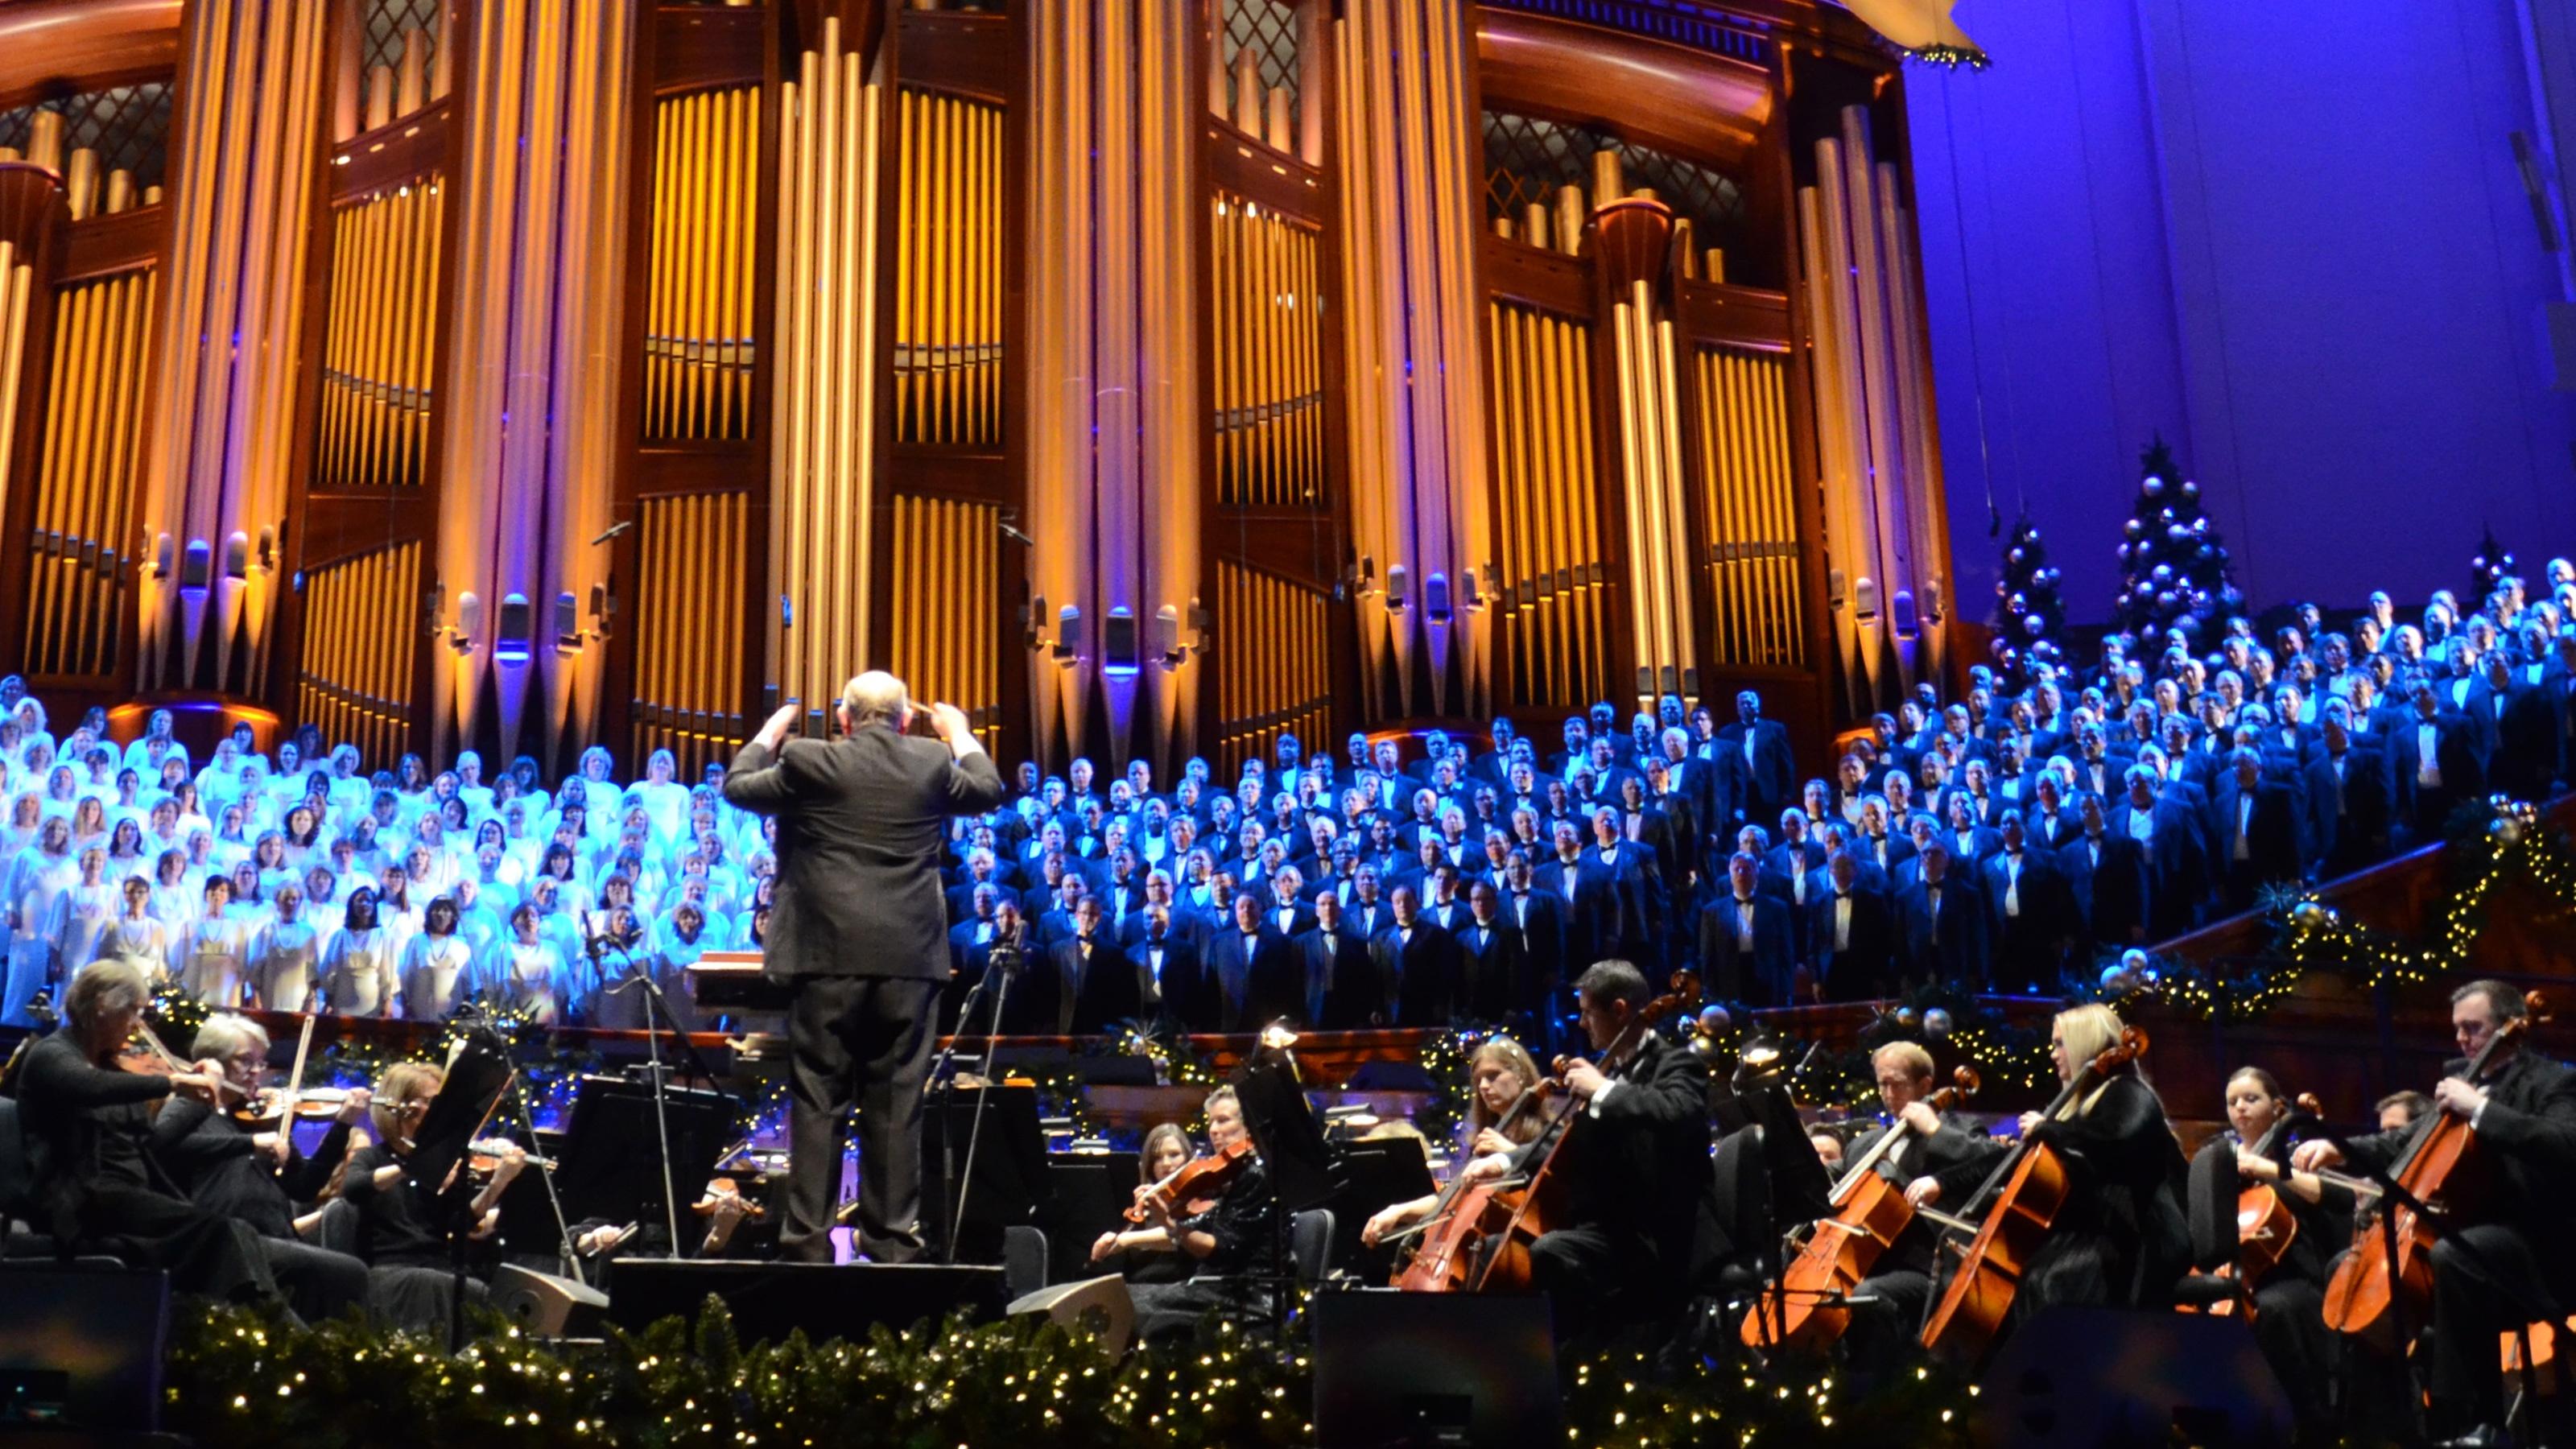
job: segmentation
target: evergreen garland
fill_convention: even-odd
[[[2203,510],[2199,484],[2185,478],[2169,446],[2158,437],[2142,454],[2140,488],[2117,553],[2121,563],[2121,591],[2114,607],[2113,621],[2137,646],[2131,655],[2152,661],[2162,650],[2167,631],[2179,629],[2187,640],[2215,631],[2206,627],[2243,607],[2244,597],[2233,583],[2229,554]]]
[[[1991,646],[2006,690],[2017,694],[2029,688],[2042,668],[2053,670],[2065,665],[2062,636],[2065,621],[2061,570],[2049,562],[2040,531],[2025,512],[2015,523],[1997,585],[1996,633]]]

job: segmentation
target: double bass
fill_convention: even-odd
[[[2070,1198],[2071,1180],[2065,1158],[2053,1148],[2027,1134],[1970,1201],[1970,1208],[1991,1201],[1977,1234],[1954,1268],[1946,1290],[1921,1333],[1925,1348],[1953,1361],[1972,1364],[1982,1361],[2006,1321],[2024,1276]],[[2149,1045],[2145,1032],[2125,1026],[2118,1041],[2090,1060],[2040,1115],[2050,1120],[2101,1086],[2112,1072],[2144,1056]]]
[[[1851,1310],[1842,1301],[1873,1269],[1880,1255],[1908,1229],[1920,1210],[1907,1201],[1904,1190],[1875,1168],[1910,1133],[1901,1116],[1829,1191],[1832,1215],[1814,1222],[1798,1254],[1782,1274],[1774,1313],[1770,1294],[1741,1322],[1740,1339],[1749,1348],[1819,1349],[1837,1340],[1848,1325]],[[1954,1085],[1940,1089],[1925,1100],[1934,1112],[1951,1111],[1980,1088],[1975,1069],[1962,1065],[1954,1072]]]
[[[2386,1345],[2395,1338],[2394,1308],[2402,1308],[2406,1322],[2419,1325],[2428,1321],[2433,1281],[2431,1251],[2441,1229],[2401,1202],[2382,1202],[2377,1209],[2390,1215],[2389,1223],[2372,1218],[2357,1224],[2352,1249],[2340,1259],[2326,1286],[2322,1313],[2329,1328]],[[2444,1110],[2427,1113],[2390,1174],[2398,1185],[2447,1224],[2472,1222],[2492,1190],[2492,1169],[2480,1153],[2477,1135],[2467,1120]],[[2473,1082],[2485,1076],[2500,1048],[2546,1018],[2543,995],[2535,991],[2525,995],[2526,1015],[2500,1023],[2470,1064],[2466,1076]]]
[[[1468,1184],[1461,1190],[1455,1181],[1424,1226],[1420,1245],[1392,1282],[1399,1289],[1427,1292],[1526,1291],[1532,1282],[1529,1249],[1562,1216],[1561,1180],[1549,1174],[1581,1111],[1569,1095],[1526,1150],[1540,1148],[1537,1163],[1524,1179]],[[1697,975],[1685,969],[1670,976],[1670,993],[1653,999],[1636,1014],[1600,1057],[1606,1068],[1625,1062],[1647,1031],[1700,996]],[[1570,1058],[1559,1057],[1554,1064],[1560,1080]],[[1535,1088],[1514,1106],[1516,1111],[1539,1094]]]

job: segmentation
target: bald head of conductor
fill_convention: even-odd
[[[899,734],[909,732],[917,709],[903,680],[886,671],[876,670],[855,675],[843,686],[835,709],[841,733],[855,736],[862,728],[883,725]],[[960,758],[982,751],[966,714],[951,704],[935,703],[928,708],[933,732]],[[802,715],[801,705],[789,704],[773,714],[755,737],[755,743],[775,752]]]

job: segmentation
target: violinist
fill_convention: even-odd
[[[1210,1204],[1183,1202],[1167,1208],[1143,1188],[1138,1191],[1147,1229],[1163,1231],[1196,1275],[1182,1282],[1131,1287],[1141,1335],[1149,1339],[1185,1334],[1206,1312],[1222,1309],[1248,1318],[1268,1310],[1266,1291],[1243,1276],[1260,1264],[1276,1232],[1277,1202],[1264,1166],[1255,1157]],[[1220,1154],[1249,1138],[1241,1104],[1232,1086],[1220,1086],[1206,1099],[1207,1137],[1212,1152]]]
[[[2289,1215],[2290,1235],[2286,1251],[2252,1286],[2254,1335],[2291,1399],[2304,1435],[2326,1443],[2330,1437],[2323,1389],[2333,1370],[2331,1337],[2320,1314],[2330,1257],[2347,1243],[2352,1202],[2349,1192],[2289,1166],[2287,1142],[2280,1142],[2263,1156],[2263,1143],[2293,1110],[2277,1079],[2259,1067],[2239,1067],[2225,1085],[2225,1106],[2229,1129],[2224,1140],[2204,1150],[2232,1152],[2237,1176],[2245,1186],[2270,1186]]]
[[[363,1087],[345,1096],[317,1152],[308,1159],[294,1146],[291,1122],[245,1124],[242,1111],[218,1110],[202,1100],[176,1095],[161,1104],[155,1133],[170,1144],[163,1157],[193,1203],[208,1212],[245,1223],[258,1235],[272,1272],[302,1317],[318,1321],[367,1302],[368,1269],[362,1260],[302,1242],[294,1230],[297,1213],[323,1194],[347,1152],[352,1127],[365,1116],[370,1094]],[[271,1040],[259,1024],[241,1016],[216,1013],[199,1028],[192,1048],[197,1059],[219,1064],[225,1078],[249,1096],[259,1090]]]
[[[1103,1269],[1118,1271],[1132,1285],[1179,1283],[1189,1278],[1194,1264],[1181,1250],[1169,1221],[1127,1230],[1104,1232],[1094,1243],[1089,1260]],[[1192,1159],[1192,1145],[1180,1124],[1165,1122],[1149,1130],[1140,1150],[1138,1199],[1141,1203],[1150,1187],[1171,1177]]]
[[[2034,1256],[2012,1309],[2016,1320],[2058,1304],[2169,1307],[2172,1287],[2189,1265],[2189,1236],[2180,1193],[2186,1166],[2157,1094],[2131,1060],[2116,1067],[2098,1087],[2066,1103],[2053,1118],[2024,1112],[2021,1132],[2055,1148],[2069,1163],[2069,1195],[2046,1242]],[[2112,1009],[2096,1002],[2061,1012],[2052,1024],[2051,1055],[2061,1082],[2072,1083],[2091,1061],[2119,1044],[2124,1026]]]
[[[2383,1097],[2375,1105],[2379,1130],[2385,1132],[2398,1130],[2411,1126],[2432,1109],[2432,1099],[2424,1093],[2410,1088]]]
[[[210,1101],[223,1091],[221,1066],[205,1061],[180,1074],[120,1069],[120,1053],[141,1026],[149,992],[143,973],[122,959],[95,961],[72,980],[62,1008],[66,1026],[29,1047],[21,1069],[17,1098],[31,1155],[39,1220],[64,1253],[103,1252],[132,1266],[164,1268],[177,1291],[245,1302],[274,1299],[278,1289],[256,1235],[245,1223],[208,1212],[188,1200],[159,1158],[165,1147],[151,1104],[176,1092]]]
[[[1480,1043],[1468,1061],[1473,1100],[1461,1129],[1464,1159],[1514,1151],[1534,1139],[1545,1123],[1535,1105],[1513,1111],[1540,1083],[1542,1075],[1528,1051],[1513,1039],[1497,1036]],[[1435,1193],[1384,1208],[1362,1227],[1361,1240],[1365,1246],[1375,1248],[1387,1234],[1429,1217],[1440,1200]]]
[[[1919,1208],[1966,1197],[2002,1150],[1971,1119],[1937,1110],[1930,1100],[1935,1086],[1934,1061],[1923,1045],[1898,1040],[1876,1048],[1870,1059],[1880,1103],[1892,1122],[1853,1141],[1846,1150],[1848,1159],[1867,1159],[1891,1133],[1896,1134],[1871,1167],[1890,1182],[1902,1186],[1908,1203]],[[1931,1220],[1917,1215],[1893,1240],[1852,1292],[1854,1297],[1873,1301],[1856,1304],[1848,1337],[1855,1362],[1884,1367],[1911,1339],[1930,1302],[1938,1231]]]
[[[1561,1337],[1582,1336],[1606,1321],[1613,1307],[1630,1321],[1650,1320],[1680,1304],[1691,1280],[1693,1244],[1704,1222],[1713,1219],[1707,1128],[1707,1072],[1702,1059],[1646,1030],[1630,1031],[1654,997],[1642,973],[1627,961],[1609,960],[1588,967],[1576,984],[1579,1024],[1596,1051],[1622,1045],[1621,1054],[1605,1063],[1576,1059],[1563,1067],[1568,1133],[1549,1173],[1565,1185],[1566,1221],[1539,1235],[1530,1248],[1532,1286],[1551,1296]],[[1461,1172],[1470,1184],[1523,1175],[1539,1167],[1560,1134],[1549,1131],[1526,1146],[1480,1156]]]
[[[370,1115],[376,1139],[350,1157],[343,1194],[359,1214],[358,1253],[374,1270],[374,1300],[379,1313],[399,1324],[424,1328],[447,1321],[452,1284],[450,1248],[437,1201],[441,1184],[423,1184],[410,1177],[407,1164],[416,1143],[414,1138],[445,1078],[441,1067],[407,1060],[388,1069],[377,1084]],[[478,1155],[489,1146],[493,1170],[468,1207],[472,1240],[486,1240],[498,1229],[500,1196],[525,1165],[525,1151],[513,1143],[475,1144]],[[479,1279],[467,1279],[468,1301],[482,1301],[486,1291]]]
[[[2465,1061],[2453,1061],[2431,1095],[2436,1112],[2467,1122],[2496,1175],[2486,1220],[2454,1224],[2432,1243],[2432,1431],[2469,1445],[2499,1443],[2504,1419],[2498,1336],[2537,1319],[2555,1320],[2576,1307],[2576,1236],[2568,1233],[2569,1203],[2576,1198],[2576,1069],[2534,1053],[2510,1033],[2488,1056],[2485,1076],[2470,1082]],[[2523,996],[2502,981],[2480,980],[2461,987],[2452,996],[2454,1039],[2464,1058],[2475,1060],[2505,1026],[2528,1015]],[[2433,1117],[2415,1125],[2354,1139],[2353,1163],[2391,1172]],[[2331,1141],[2301,1142],[2291,1160],[2303,1172],[2335,1166],[2348,1160]]]

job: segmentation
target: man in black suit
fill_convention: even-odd
[[[2398,814],[2412,825],[2414,844],[2437,840],[2450,811],[2458,801],[2483,792],[2484,782],[2468,720],[2458,710],[2445,708],[2432,682],[2419,679],[2411,690],[2411,711],[2390,736],[2390,765],[2398,799]]]
[[[2070,895],[2050,853],[2030,849],[2018,811],[2007,810],[2002,817],[2001,848],[1980,865],[1981,886],[1994,932],[1993,979],[2008,988],[2052,989],[2057,986],[2072,915]]]
[[[1920,876],[1898,895],[1897,908],[1910,977],[1983,988],[1990,978],[1991,937],[1984,898],[1972,878],[1955,871],[1946,844],[1936,836],[1919,855]]]
[[[1758,890],[1759,866],[1753,853],[1739,850],[1728,862],[1729,886],[1701,911],[1698,928],[1698,951],[1704,991],[1712,1000],[1745,1001],[1765,1006],[1789,1004],[1796,963],[1790,917],[1792,909],[1782,898]]]
[[[2306,873],[2300,857],[2301,832],[2295,803],[2288,785],[2264,777],[2261,756],[2254,748],[2239,746],[2230,757],[2228,773],[2216,783],[2217,838],[2227,910],[2232,913],[2250,909],[2262,884],[2301,881]]]
[[[1320,1030],[1363,1029],[1382,1019],[1385,1005],[1379,990],[1379,975],[1367,941],[1347,926],[1339,901],[1328,894],[1315,899],[1314,925],[1291,941],[1304,978],[1307,1022]]]
[[[2075,902],[2076,930],[2087,954],[2098,945],[2126,948],[2145,942],[2148,889],[2144,852],[2135,840],[2108,831],[2102,798],[2086,794],[2081,809],[2082,835],[2063,848],[2058,857]]]
[[[2311,816],[2309,853],[2324,877],[2348,874],[2386,857],[2390,847],[2392,787],[2385,755],[2376,742],[2351,733],[2349,708],[2342,699],[2328,699],[2324,708],[2318,755],[2308,767],[2308,800]]]
[[[1518,950],[1527,965],[1529,997],[1515,1004],[1519,1010],[1537,1012],[1549,1031],[1558,1013],[1557,996],[1566,981],[1566,937],[1560,898],[1536,887],[1532,862],[1525,851],[1515,849],[1507,855],[1503,887],[1498,896],[1498,916],[1504,928],[1519,934]]]
[[[785,706],[738,752],[723,782],[723,797],[737,807],[777,818],[777,875],[763,974],[791,986],[791,1172],[779,1250],[787,1259],[827,1263],[839,1181],[843,1124],[856,1100],[861,1157],[860,1250],[875,1262],[907,1262],[921,1256],[918,1145],[923,1086],[930,1062],[936,1001],[948,973],[939,859],[946,821],[1001,805],[1006,787],[962,712],[944,702],[930,707],[936,742],[907,734],[916,712],[902,680],[871,670],[845,685],[837,711],[843,736],[835,741],[787,740],[802,706]]]
[[[1058,1035],[1097,1035],[1105,1032],[1110,1023],[1139,1017],[1142,1000],[1137,976],[1127,956],[1115,946],[1098,897],[1086,897],[1077,908],[1074,936],[1056,946],[1051,960],[1059,994],[1053,1030]]]
[[[1738,721],[1718,733],[1722,748],[1744,762],[1746,797],[1743,807],[1745,820],[1767,820],[1797,801],[1795,758],[1784,726],[1761,718],[1761,701],[1757,691],[1741,690],[1736,697]]]
[[[2567,1232],[2567,1190],[2576,1183],[2576,1070],[2537,1054],[2525,1040],[2499,1046],[2482,1080],[2467,1080],[2467,1060],[2453,1060],[2432,1093],[2439,1110],[2470,1124],[2497,1177],[2488,1220],[2453,1225],[2432,1246],[2434,1361],[2431,1389],[2434,1437],[2456,1443],[2500,1444],[2504,1417],[2498,1337],[2535,1320],[2555,1322],[2576,1306],[2576,1243]],[[2464,1059],[2475,1059],[2500,1029],[2528,1015],[2520,991],[2502,982],[2483,979],[2459,988],[2452,996],[2453,1037]],[[2420,1132],[2411,1126],[2352,1141],[2356,1159],[2392,1171]],[[2292,1165],[2306,1172],[2339,1164],[2345,1155],[2330,1142],[2315,1138],[2295,1148]]]
[[[1458,1011],[1467,1020],[1501,1024],[1515,1017],[1531,997],[1529,962],[1522,952],[1522,935],[1501,919],[1497,893],[1491,885],[1480,881],[1471,888],[1468,918],[1457,933]]]
[[[1829,858],[1827,870],[1832,889],[1812,899],[1806,936],[1813,974],[1828,999],[1846,1001],[1880,995],[1892,988],[1894,943],[1889,903],[1883,897],[1858,887],[1858,860],[1848,852],[1837,851]]]
[[[1143,913],[1146,926],[1140,938],[1127,950],[1130,963],[1136,968],[1142,1010],[1171,1031],[1213,1030],[1215,1025],[1211,996],[1197,952],[1186,929],[1176,922],[1168,905],[1149,905]]]
[[[1420,915],[1410,887],[1396,887],[1390,898],[1393,921],[1371,945],[1378,968],[1381,990],[1391,1008],[1387,1025],[1434,1027],[1447,1023],[1453,1005],[1455,975],[1453,938]]]
[[[1211,1003],[1218,1031],[1229,1033],[1257,1031],[1278,1017],[1292,1015],[1302,1009],[1303,981],[1283,935],[1266,922],[1260,901],[1249,891],[1235,895],[1231,904],[1232,921],[1211,936],[1206,953],[1207,974],[1215,1000]]]
[[[1606,1067],[1579,1058],[1567,1068],[1566,1085],[1583,1118],[1554,1165],[1567,1187],[1570,1224],[1539,1236],[1530,1249],[1533,1285],[1552,1300],[1559,1337],[1580,1337],[1595,1327],[1605,1299],[1617,1292],[1643,1318],[1680,1305],[1689,1289],[1695,1237],[1713,1219],[1708,1151],[1708,1073],[1701,1059],[1635,1024],[1654,994],[1635,966],[1607,960],[1589,967],[1577,985],[1579,1020],[1592,1048],[1608,1056]],[[1460,1172],[1464,1182],[1492,1181],[1533,1166],[1552,1138],[1513,1153],[1479,1157]]]

